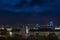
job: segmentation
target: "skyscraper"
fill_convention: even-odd
[[[53,21],[50,21],[49,24],[50,27],[53,27],[54,26]]]
[[[28,37],[29,30],[27,25],[26,27],[26,31],[25,34],[26,32],[25,36]]]
[[[36,24],[35,27],[36,31],[36,35],[39,35],[39,31],[38,30],[40,26],[38,25],[40,24]]]
[[[37,30],[39,28],[39,24],[36,24],[35,27]]]
[[[49,26],[53,31],[55,27],[54,25],[54,22],[51,20],[50,19]]]

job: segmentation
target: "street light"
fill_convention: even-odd
[[[12,32],[9,32],[9,35],[12,36]]]

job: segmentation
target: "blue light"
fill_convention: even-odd
[[[38,28],[39,26],[39,24],[35,24],[37,25],[34,27]]]
[[[54,26],[53,21],[50,21],[50,26]]]
[[[49,26],[52,30],[53,29],[55,28],[54,25],[53,21],[50,21]]]

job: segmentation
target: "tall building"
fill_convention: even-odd
[[[36,24],[35,27],[37,29],[40,27],[39,24]]]
[[[28,37],[29,30],[28,26],[26,26],[26,31],[25,29],[26,33],[25,31],[25,36]]]
[[[52,27],[54,26],[53,21],[50,21],[50,22],[49,26]]]
[[[49,25],[50,28],[53,29],[55,28],[54,23],[52,20],[50,20]]]
[[[39,24],[36,24],[35,27],[36,31],[36,35],[40,34],[39,33],[38,28],[39,30],[40,25],[39,27]]]

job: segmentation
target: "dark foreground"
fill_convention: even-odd
[[[54,34],[50,34],[47,36],[38,36],[40,35],[36,36],[30,36],[27,38],[23,38],[19,36],[9,37],[5,37],[7,38],[3,37],[0,37],[0,40],[60,40],[60,35],[58,36],[57,36]]]

